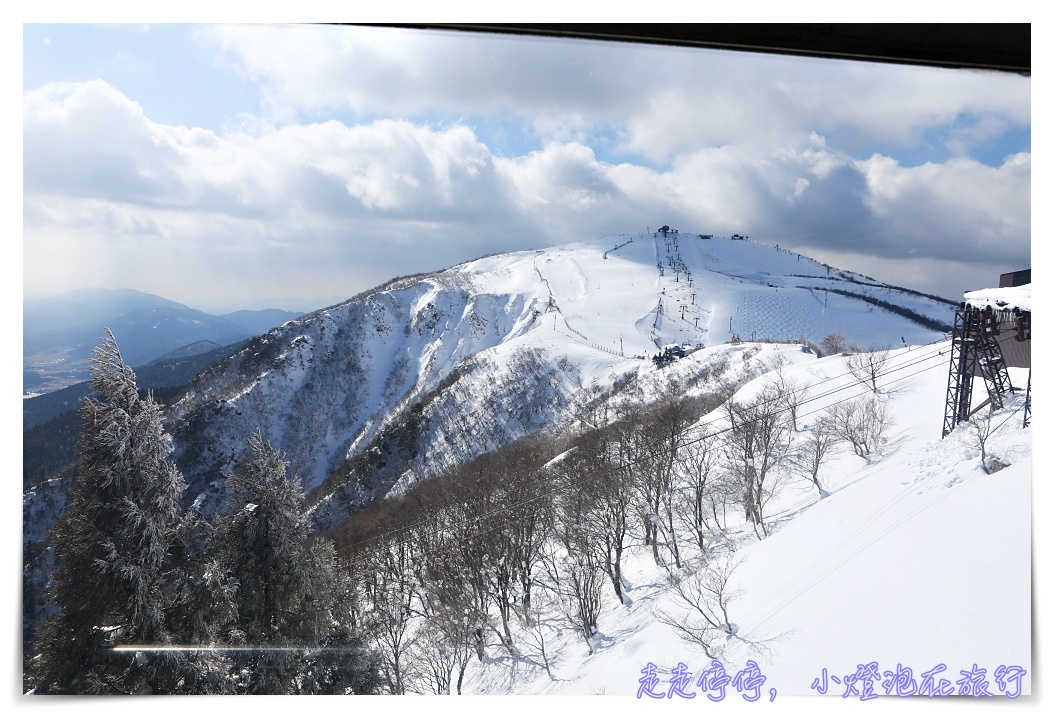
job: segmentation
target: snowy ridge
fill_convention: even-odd
[[[654,372],[650,358],[659,348],[672,343],[711,347],[738,338],[816,342],[834,332],[863,347],[931,342],[940,332],[835,289],[908,307],[935,322],[947,322],[950,307],[932,299],[892,289],[795,254],[746,241],[683,234],[608,237],[549,249],[489,256],[435,274],[399,280],[340,305],[286,323],[202,375],[169,413],[179,464],[194,492],[202,492],[228,469],[255,428],[283,450],[308,491],[366,482],[370,486],[344,487],[341,502],[351,505],[413,482],[521,436],[568,421],[575,398],[587,387],[610,386],[616,378]]]

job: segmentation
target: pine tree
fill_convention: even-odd
[[[255,694],[291,694],[325,692],[373,692],[377,687],[376,669],[349,628],[345,610],[347,592],[336,567],[332,543],[309,539],[299,479],[287,477],[287,465],[280,452],[264,441],[259,430],[248,440],[249,452],[241,467],[228,478],[229,513],[217,521],[213,550],[229,581],[237,586],[234,598],[237,617],[226,633],[233,644],[258,650],[230,652],[230,670],[237,684],[236,692]]]
[[[102,344],[93,350],[91,396],[83,400],[80,411],[82,427],[79,451],[79,469],[66,510],[53,535],[56,570],[51,591],[58,614],[45,626],[41,643],[38,693],[172,693],[183,689],[185,662],[177,652],[112,650],[119,647],[161,648],[171,641],[165,614],[172,546],[180,518],[179,499],[186,486],[179,471],[169,459],[170,442],[162,427],[160,408],[150,395],[140,398],[133,371],[123,361],[113,334],[107,328]]]

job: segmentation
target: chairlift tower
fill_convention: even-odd
[[[1002,408],[1005,394],[1013,391],[1004,354],[1000,345],[1000,315],[989,307],[980,310],[963,302],[956,311],[952,335],[947,396],[942,438],[952,432],[957,424],[968,420],[972,414],[990,404],[996,408]],[[972,407],[973,379],[979,375],[985,382],[988,398],[976,407]],[[1021,332],[1017,331],[1013,337],[1002,337],[1003,341],[1025,340],[1017,338]],[[1025,321],[1030,321],[1030,313],[1026,313]]]

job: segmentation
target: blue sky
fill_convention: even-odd
[[[200,38],[193,25],[81,25],[39,24],[24,26],[24,47],[23,85],[25,89],[38,88],[49,82],[85,82],[96,79],[104,79],[123,94],[135,100],[153,122],[202,127],[217,131],[247,108],[253,109],[258,103],[258,90],[238,74],[236,67],[222,60],[214,46]]]
[[[999,273],[1031,265],[1031,79],[1015,75],[651,46],[358,27],[265,25],[128,25],[24,25],[23,33],[23,296],[45,296],[86,286],[131,287],[213,311],[274,306],[307,311],[353,295],[393,276],[445,267],[485,253],[559,244],[671,224],[685,232],[744,233],[895,284],[949,296],[997,282]]]

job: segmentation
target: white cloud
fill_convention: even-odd
[[[516,225],[507,185],[486,150],[464,126],[436,130],[389,119],[351,128],[337,122],[286,127],[258,136],[237,133],[227,136],[152,123],[134,103],[103,82],[49,88],[25,94],[24,285],[31,295],[62,284],[141,285],[163,294],[166,287],[186,300],[188,278],[198,286],[190,293],[273,290],[272,281],[297,282],[328,295],[351,294],[395,274],[438,268],[464,259],[480,228]],[[434,236],[421,247],[424,227]],[[252,266],[252,279],[236,280]],[[507,239],[513,249],[523,236]]]
[[[270,112],[291,121],[300,113],[349,110],[363,117],[471,114],[512,119],[533,130],[540,143],[588,140],[591,132],[614,132],[625,151],[663,163],[707,147],[742,144],[775,148],[811,130],[838,139],[846,152],[867,157],[877,142],[895,150],[913,147],[935,128],[968,148],[1011,126],[1027,126],[1030,121],[1030,78],[991,72],[966,71],[694,49],[569,40],[517,38],[471,33],[352,27],[253,27],[223,26],[210,31],[232,64],[260,83]]]
[[[624,84],[604,66],[618,55],[607,45],[578,41],[530,40],[476,33],[408,30],[404,29],[320,26],[215,26],[208,31],[231,63],[263,86],[268,109],[279,114],[298,110],[313,112],[349,109],[357,113],[394,115],[417,114],[441,109],[453,112],[523,110],[530,114],[554,106],[605,111],[624,102]],[[592,87],[585,95],[580,92],[584,87]]]
[[[875,156],[862,165],[868,184],[868,205],[885,226],[890,235],[930,257],[997,263],[1008,261],[1019,263],[1027,262],[1030,255],[1031,217],[1030,191],[1031,183],[1030,154],[1018,154],[1011,157],[999,168],[992,168],[967,158],[955,158],[943,164],[928,163],[919,167],[905,168],[886,157]]]
[[[748,89],[760,105],[718,125],[706,125],[747,75],[718,76],[708,90],[691,90],[714,100],[706,114],[691,109],[692,99],[645,87],[637,101],[657,126],[627,131],[623,138],[643,154],[670,155],[665,168],[636,161],[606,162],[583,140],[553,141],[519,156],[497,157],[464,122],[375,118],[360,124],[332,119],[310,124],[257,124],[252,131],[214,132],[153,122],[137,103],[102,81],[47,86],[24,94],[24,285],[29,294],[86,285],[134,286],[189,302],[203,295],[349,295],[396,275],[443,267],[481,254],[632,231],[667,223],[687,231],[746,234],[787,246],[868,257],[942,259],[1020,264],[1030,257],[1030,154],[1017,154],[995,169],[964,156],[910,168],[879,152],[859,160],[822,132],[793,123],[785,126],[760,110],[773,94],[793,95],[786,87]],[[432,78],[433,67],[420,67],[410,86],[391,91],[405,102]],[[402,36],[400,47],[368,48],[375,54],[409,52],[418,39]],[[554,76],[554,95],[570,94],[575,84]],[[865,259],[850,269],[868,273]],[[648,92],[667,103],[647,104]],[[545,92],[532,84],[536,102]],[[282,82],[296,85],[291,70]],[[549,134],[561,134],[555,120]],[[517,45],[506,54],[527,52]],[[275,58],[269,72],[283,65]]]

